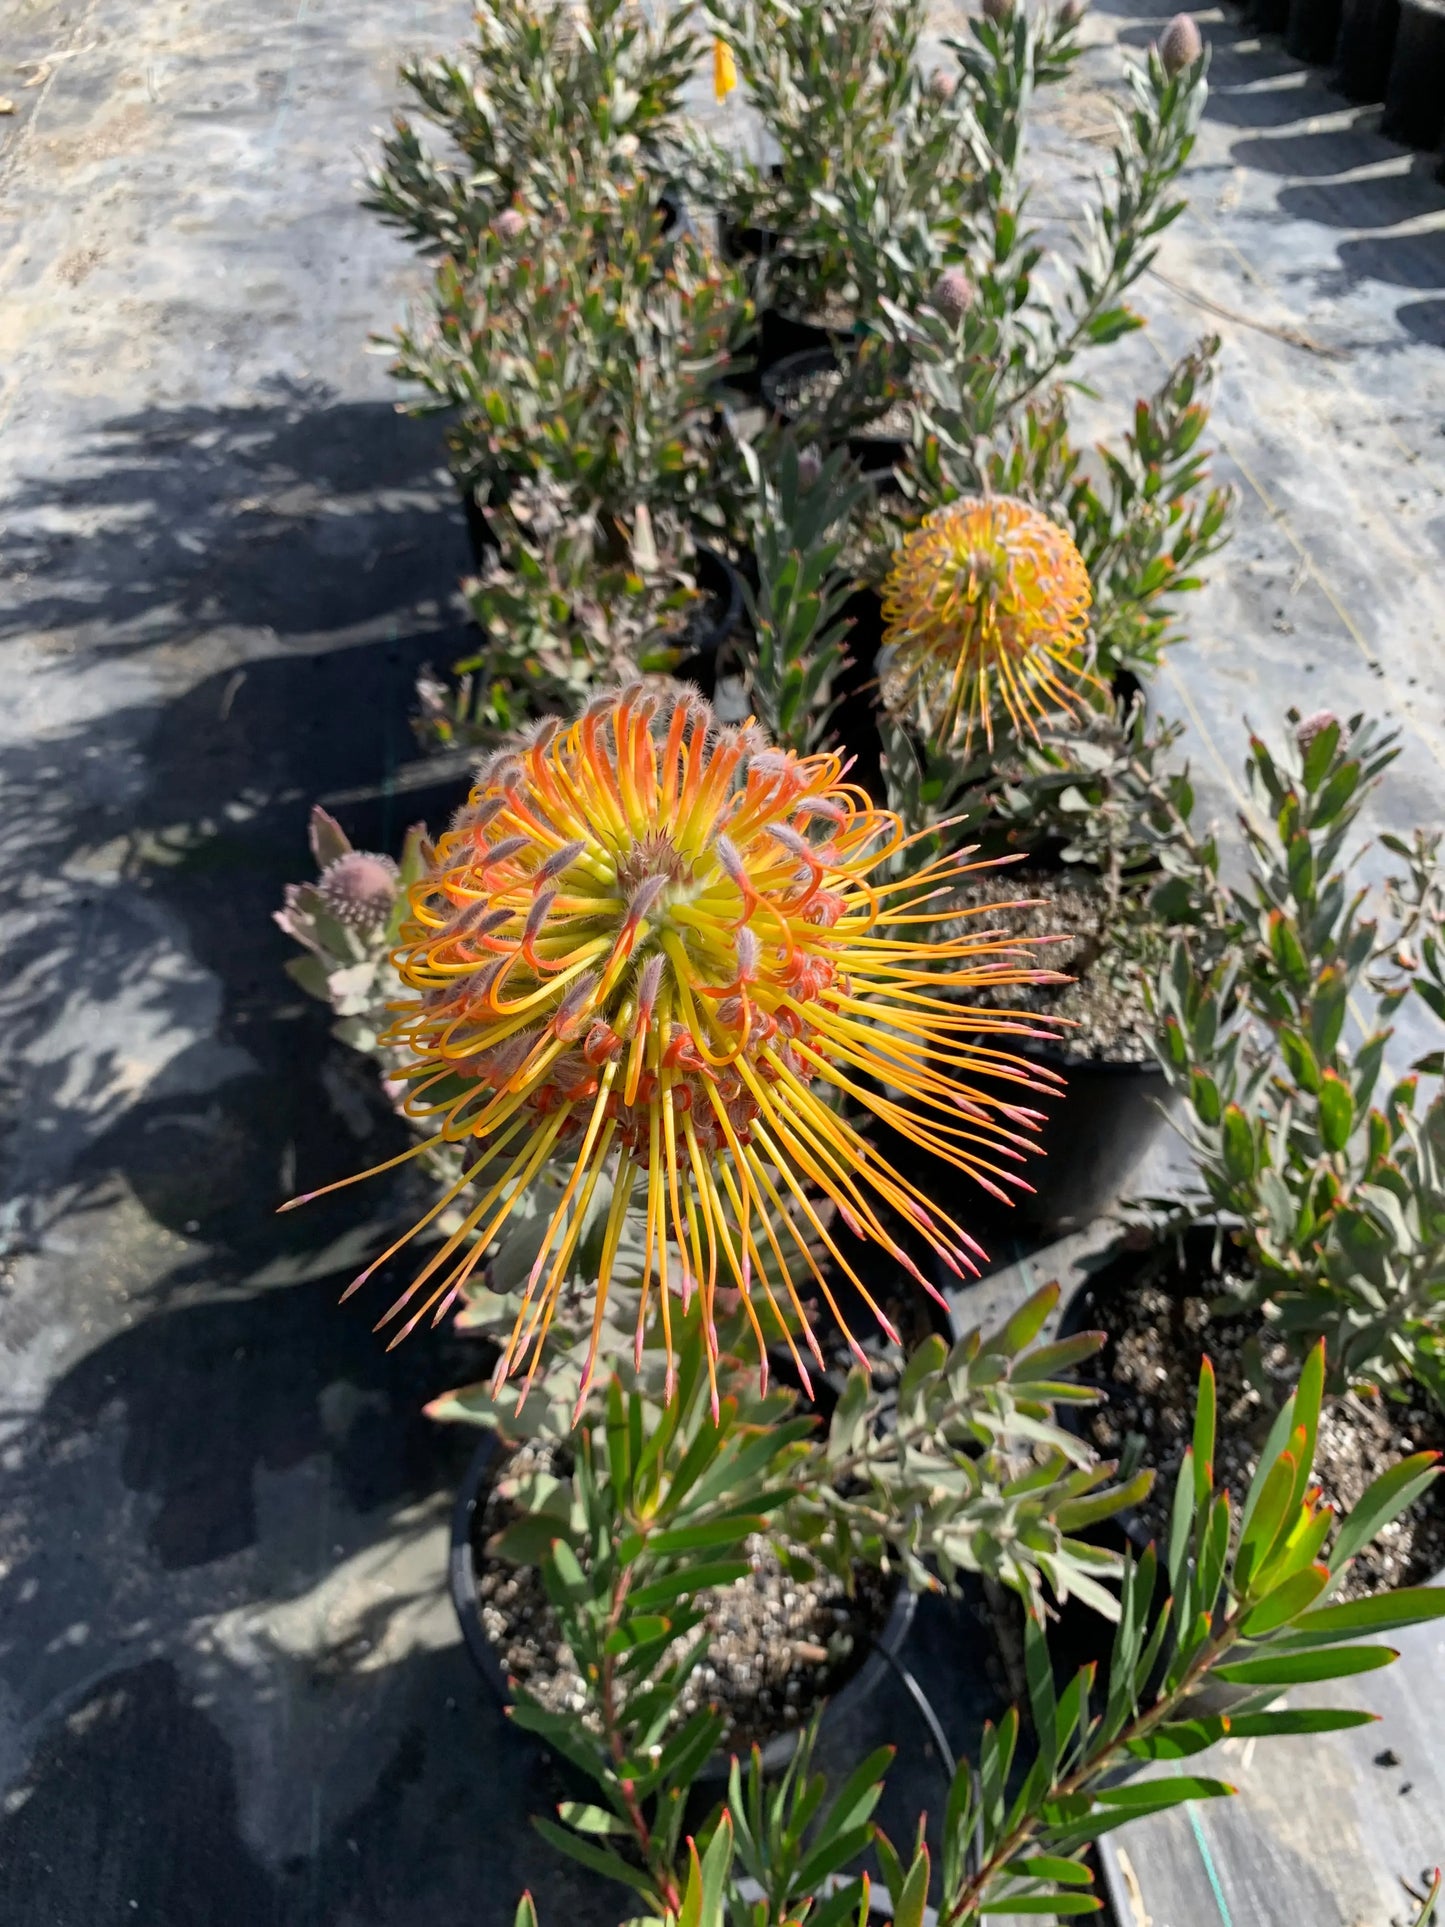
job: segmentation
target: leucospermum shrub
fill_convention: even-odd
[[[570,1164],[496,1375],[535,1369],[594,1195],[606,1174],[612,1194],[595,1277],[593,1336],[580,1393],[590,1384],[619,1243],[635,1200],[645,1225],[638,1347],[653,1299],[669,1357],[673,1291],[711,1303],[720,1283],[740,1292],[762,1352],[755,1285],[782,1326],[798,1321],[822,1365],[794,1280],[808,1271],[846,1331],[814,1242],[873,1306],[837,1228],[880,1245],[931,1291],[888,1221],[903,1221],[959,1276],[978,1250],[961,1223],[888,1165],[842,1110],[847,1099],[989,1186],[1013,1184],[1038,1115],[999,1090],[1024,1094],[1039,1075],[1006,1048],[1026,1027],[957,1001],[969,987],[1053,976],[988,930],[931,940],[914,932],[935,919],[967,860],[949,855],[900,875],[901,824],[846,781],[841,757],[777,751],[754,725],[724,729],[697,695],[638,685],[599,696],[566,728],[552,721],[488,763],[413,894],[395,962],[410,993],[386,1041],[404,1048],[408,1113],[428,1131],[419,1146],[460,1143],[476,1153],[427,1219],[447,1208],[486,1166],[486,1186],[388,1315],[411,1308],[404,1329],[451,1304],[544,1165]],[[780,1278],[795,1317],[782,1317],[772,1278]]]

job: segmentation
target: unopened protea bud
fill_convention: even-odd
[[[1001,24],[1009,19],[1014,11],[1013,0],[981,0],[981,10],[985,17],[997,24]]]
[[[1070,30],[1079,24],[1087,9],[1085,0],[1063,0],[1063,4],[1059,7],[1057,15],[1058,24],[1065,30]]]
[[[972,289],[965,270],[957,265],[944,270],[930,292],[929,301],[934,310],[950,322],[957,324],[972,305]]]
[[[939,68],[933,72],[928,83],[931,94],[940,102],[948,102],[954,97],[957,87],[957,74],[947,69]]]
[[[388,856],[353,850],[342,856],[322,873],[317,890],[328,912],[339,922],[360,934],[374,933],[385,924],[395,904],[399,879],[398,867]]]
[[[526,221],[524,215],[515,207],[509,207],[500,212],[492,224],[493,233],[504,243],[509,244],[518,240],[526,229]]]
[[[1199,28],[1191,15],[1181,13],[1173,17],[1159,42],[1159,56],[1166,72],[1170,77],[1176,76],[1196,63],[1202,57],[1203,43]]]
[[[821,473],[822,464],[821,459],[816,449],[808,448],[801,453],[798,460],[798,479],[801,487],[808,488],[815,486]]]

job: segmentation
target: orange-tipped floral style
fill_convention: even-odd
[[[989,929],[928,944],[911,929],[936,920],[964,863],[947,857],[897,881],[902,826],[848,783],[837,755],[802,757],[772,748],[756,727],[723,728],[696,694],[636,687],[598,697],[572,725],[547,724],[524,747],[492,758],[417,886],[395,963],[415,995],[385,1040],[411,1052],[409,1112],[443,1140],[477,1147],[464,1178],[435,1206],[435,1217],[487,1169],[464,1218],[386,1317],[421,1299],[398,1335],[454,1299],[525,1191],[550,1159],[570,1165],[498,1370],[499,1383],[527,1360],[531,1377],[599,1181],[611,1177],[584,1388],[591,1375],[624,1221],[635,1202],[646,1233],[637,1349],[653,1292],[670,1368],[672,1296],[699,1290],[709,1311],[717,1288],[737,1289],[762,1347],[754,1291],[774,1304],[772,1275],[802,1312],[791,1275],[808,1269],[838,1314],[813,1251],[824,1250],[871,1304],[838,1231],[877,1241],[926,1284],[884,1220],[906,1220],[957,1273],[971,1268],[969,1235],[881,1159],[829,1098],[848,1097],[998,1192],[1039,1117],[968,1078],[1037,1083],[1027,1066],[1000,1048],[1025,1027],[939,993],[988,982],[1049,979]],[[995,1043],[966,1044],[967,1032],[994,1033]]]
[[[918,694],[938,705],[936,726],[945,740],[961,732],[966,749],[979,728],[992,748],[994,706],[1001,705],[1017,729],[1037,736],[1036,719],[1052,710],[1077,710],[1079,685],[1089,680],[1085,655],[1091,588],[1085,564],[1069,534],[1032,506],[1008,497],[964,498],[932,512],[902,542],[884,588],[885,641],[894,652],[890,680],[905,702]]]

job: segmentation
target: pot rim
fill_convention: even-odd
[[[468,1654],[502,1707],[512,1704],[512,1694],[500,1661],[483,1625],[477,1587],[477,1565],[472,1538],[473,1517],[484,1497],[501,1443],[495,1432],[485,1432],[464,1473],[452,1511],[448,1567],[449,1590]],[[910,1631],[917,1606],[917,1597],[900,1577],[887,1618],[859,1666],[821,1703],[823,1724],[863,1706],[894,1665]],[[791,1760],[804,1729],[801,1724],[774,1734],[762,1746],[763,1767],[769,1774],[783,1771]],[[734,1754],[729,1746],[710,1754],[692,1783],[706,1787],[726,1786]]]

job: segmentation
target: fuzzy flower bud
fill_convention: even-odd
[[[958,265],[944,270],[930,292],[929,301],[934,310],[947,320],[956,325],[972,305],[972,288],[965,270]]]
[[[1321,709],[1300,721],[1295,730],[1296,740],[1301,752],[1307,752],[1319,735],[1327,728],[1335,725],[1340,731],[1340,748],[1347,746],[1351,732],[1330,709]]]
[[[1013,0],[981,0],[981,10],[985,17],[996,24],[1002,24],[1012,17],[1014,9]]]
[[[953,99],[957,89],[958,81],[956,72],[940,67],[931,74],[928,84],[930,92],[936,100],[946,103]]]
[[[387,856],[353,850],[348,852],[327,867],[317,884],[317,891],[328,912],[339,922],[360,935],[374,934],[385,925],[396,901],[399,878],[398,866]]]
[[[499,240],[506,244],[515,243],[525,231],[527,225],[525,217],[519,209],[508,207],[498,214],[492,224],[492,230]]]
[[[1167,74],[1172,78],[1192,66],[1202,57],[1203,41],[1198,27],[1192,16],[1181,12],[1171,20],[1160,40],[1158,48],[1161,61]]]

